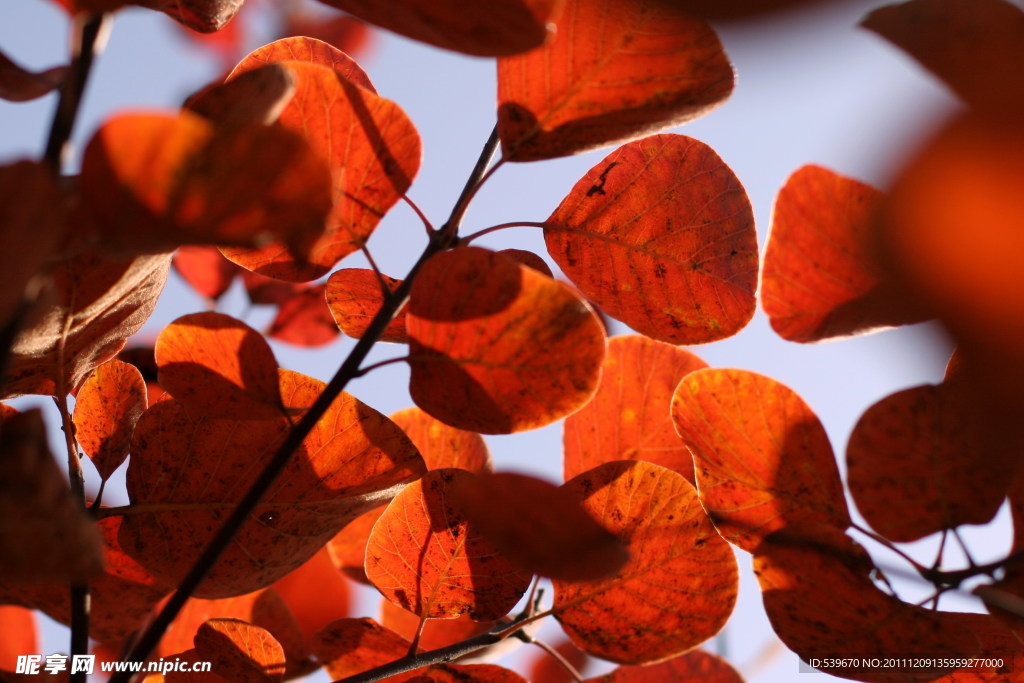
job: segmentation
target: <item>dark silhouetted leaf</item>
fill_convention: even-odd
[[[820,421],[802,399],[789,388],[769,378],[748,371],[727,369],[705,369],[688,374],[677,387],[671,410],[678,434],[693,454],[696,477],[702,503],[724,538],[751,553],[766,535],[789,526],[823,526],[843,530],[851,523],[831,444]]]
[[[474,620],[495,619],[505,615],[518,601],[529,585],[530,575],[520,571],[470,525],[452,499],[453,487],[464,481],[471,481],[475,476],[464,470],[451,468],[430,471],[397,495],[373,528],[367,548],[365,569],[368,579],[386,598],[423,618],[452,618],[467,612]]]
[[[133,0],[133,3],[163,12],[193,30],[203,33],[210,33],[220,30],[226,26],[242,7],[245,0]],[[82,0],[73,0],[77,2]]]
[[[25,69],[13,61],[0,50],[0,99],[17,102],[28,101],[45,95],[60,86],[64,81],[67,71],[67,66],[54,67],[40,72],[32,72]]]
[[[738,585],[737,567],[731,548],[721,539],[701,507],[695,488],[679,474],[666,468],[639,461],[615,461],[585,472],[564,485],[599,523],[622,540],[631,559],[613,576],[594,582],[554,582],[555,597],[553,611],[572,641],[589,653],[619,663],[639,664],[658,661],[687,651],[721,630],[734,606]]]
[[[706,363],[688,351],[640,336],[621,336],[610,339],[597,392],[593,399],[580,410],[566,418],[564,426],[564,477],[566,481],[604,462],[632,459],[648,461],[677,471],[693,484],[694,480],[692,455],[676,434],[670,411],[673,393],[680,380],[689,372],[706,367]]]
[[[777,196],[763,265],[761,301],[774,330],[786,340],[801,342],[813,342],[877,330],[886,327],[922,321],[930,316],[904,297],[891,284],[885,282],[869,243],[872,226],[883,200],[882,193],[872,187],[817,166],[805,166],[791,176]]]
[[[73,418],[76,438],[83,450],[92,460],[102,478],[107,479],[122,463],[128,454],[132,432],[137,421],[148,405],[146,386],[141,373],[132,365],[114,359],[98,367],[83,385],[77,394]]]
[[[554,38],[543,47],[520,56],[498,60],[499,133],[505,159],[525,161],[564,156],[631,139],[699,117],[725,101],[733,87],[733,70],[713,29],[707,23],[658,0],[567,0],[553,18],[558,27]]]
[[[328,280],[326,294],[329,307],[340,329],[347,335],[357,339],[361,338],[383,303],[383,298],[380,279],[373,271],[366,269],[342,269],[333,273]],[[407,307],[403,306],[393,320],[386,328],[380,338],[381,341],[401,343],[409,343],[405,327],[405,319]],[[384,281],[392,291],[402,281],[382,275]]]
[[[675,344],[704,343],[731,336],[744,327],[754,313],[758,265],[757,246],[751,207],[746,193],[735,176],[711,148],[689,137],[665,134],[642,139],[619,148],[591,170],[573,188],[548,220],[545,235],[548,251],[568,277],[605,312],[649,337]]]
[[[599,378],[599,367],[605,351],[605,337],[598,318],[569,287],[493,252],[470,247],[438,254],[425,264],[412,288],[406,325],[410,337],[411,395],[417,405],[443,422],[463,429],[485,433],[509,433],[539,427],[569,414],[590,399]]]

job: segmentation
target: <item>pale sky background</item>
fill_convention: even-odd
[[[884,3],[855,0],[828,8],[785,15],[753,24],[721,26],[720,35],[739,75],[732,99],[707,117],[673,130],[709,143],[742,180],[753,202],[760,244],[764,244],[773,197],[788,175],[804,164],[816,163],[883,188],[894,172],[893,163],[956,104],[940,85],[890,45],[856,26],[867,10]],[[760,312],[750,326],[731,339],[690,349],[714,366],[746,368],[768,375],[795,389],[822,418],[843,467],[846,439],[856,420],[869,405],[898,389],[940,380],[951,348],[923,325],[809,347],[777,338]],[[444,221],[495,120],[494,62],[445,52],[380,32],[372,52],[360,60],[380,93],[404,107],[423,138],[424,164],[409,194],[438,226]],[[158,13],[135,9],[118,14],[107,50],[94,73],[75,138],[81,144],[110,113],[130,108],[172,108],[218,72],[216,60],[185,41],[172,21]],[[609,153],[609,149],[566,159],[505,166],[480,192],[467,217],[464,233],[511,220],[543,221],[580,176]],[[797,672],[797,657],[777,643],[768,625],[747,554],[737,552],[743,578],[739,603],[724,637],[706,647],[720,647],[749,681],[793,681]],[[68,19],[47,0],[3,0],[0,4],[0,49],[23,65],[41,69],[64,61]],[[559,424],[527,434],[487,438],[498,468],[534,472],[556,481],[561,475]],[[55,99],[50,97],[29,104],[0,103],[0,163],[41,155]],[[401,278],[423,245],[423,227],[401,203],[389,214],[369,244],[384,273]],[[408,370],[395,364],[353,382],[349,391],[385,414],[411,405],[407,392]],[[327,380],[352,344],[343,339],[314,352],[273,342],[280,365]],[[156,313],[142,334],[150,337],[177,316],[202,309],[202,302],[173,275]],[[996,525],[967,535],[976,560],[994,559],[1008,547],[1009,527],[1004,510]],[[478,242],[479,246],[527,248],[546,256],[539,230],[521,227]],[[44,653],[67,650],[66,635],[47,625]],[[236,284],[219,309],[237,315],[244,307],[244,296]],[[370,360],[403,355],[403,347],[381,343]],[[933,538],[914,545],[920,560],[930,563],[936,545]],[[254,21],[251,48],[266,42],[268,30]],[[975,600],[944,601],[944,607],[977,611]],[[927,595],[918,584],[898,584],[914,601]],[[885,566],[902,566],[886,552],[872,552]],[[805,674],[799,681],[832,680],[822,674]],[[52,424],[59,422],[50,402],[43,409]],[[257,314],[247,319],[258,328],[267,321]],[[363,266],[357,258],[342,265]],[[612,333],[627,331],[618,323]]]

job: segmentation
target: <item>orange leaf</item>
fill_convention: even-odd
[[[485,664],[458,665],[453,664],[439,664],[391,677],[389,680],[395,683],[528,683],[521,676],[514,672],[495,665]]]
[[[16,102],[28,101],[43,96],[60,86],[65,79],[67,71],[65,66],[55,67],[36,73],[28,71],[17,64],[0,51],[0,99]]]
[[[520,572],[471,526],[451,498],[454,486],[475,476],[464,470],[451,468],[430,471],[397,495],[373,528],[367,548],[365,569],[368,579],[386,598],[424,618],[452,618],[467,612],[474,620],[495,619],[505,615],[518,601],[530,583],[530,575]]]
[[[530,161],[574,154],[631,139],[697,118],[724,102],[733,89],[733,70],[715,32],[707,23],[658,0],[568,0],[553,17],[558,29],[554,38],[544,46],[521,56],[498,59],[498,129],[505,158],[516,161]]]
[[[36,620],[31,610],[18,606],[5,606],[0,606],[0,633],[4,633],[4,637],[0,643],[0,671],[12,671],[16,669],[18,657],[28,654],[34,654],[40,652]]]
[[[146,386],[141,373],[132,365],[114,359],[98,367],[84,384],[77,394],[73,419],[75,427],[75,435],[84,452],[91,458],[102,478],[106,479],[121,465],[128,454],[132,432],[139,417],[148,405]]]
[[[548,37],[547,22],[558,0],[492,0],[485,4],[468,3],[450,0],[323,0],[326,4],[339,8],[364,20],[405,36],[435,46],[477,56],[495,56],[515,54],[541,45]]]
[[[272,419],[285,415],[280,392],[277,363],[272,351],[262,335],[240,321],[220,313],[206,312],[182,316],[166,327],[157,338],[155,352],[161,386],[184,405],[207,417],[242,419]]]
[[[554,277],[551,269],[543,259],[538,255],[530,251],[518,249],[504,249],[496,252],[526,266],[530,267],[549,277]]]
[[[580,410],[566,418],[564,425],[564,476],[566,480],[605,462],[629,459],[648,461],[677,471],[693,483],[693,458],[673,428],[670,409],[673,392],[684,375],[708,365],[688,351],[640,336],[621,336],[610,339],[597,392],[593,399]]]
[[[277,315],[266,332],[269,337],[295,345],[312,347],[325,345],[334,341],[340,334],[325,297],[326,286],[321,284],[305,287],[281,304]]]
[[[715,655],[699,650],[695,650],[680,656],[657,664],[645,666],[622,666],[605,675],[588,680],[587,683],[661,683],[665,681],[676,683],[743,683],[742,676],[723,659]]]
[[[420,631],[419,646],[420,651],[427,651],[455,644],[491,629],[497,624],[497,620],[474,621],[469,614],[463,614],[453,619],[428,619],[420,632],[421,618],[385,598],[381,601],[380,616],[380,624],[410,641]],[[409,648],[408,642],[405,649]]]
[[[471,526],[493,545],[497,551],[518,565],[524,572],[569,581],[585,581],[605,578],[620,569],[629,559],[619,539],[595,522],[572,493],[540,479],[513,473],[486,474],[456,483],[452,490],[452,497]]]
[[[316,635],[313,641],[313,649],[318,660],[325,665],[330,676],[335,679],[345,678],[391,662],[406,655],[410,646],[409,641],[396,633],[380,625],[371,618],[349,618],[335,621],[328,625]]]
[[[296,78],[285,64],[268,64],[248,72],[228,82],[210,85],[193,95],[185,102],[184,107],[221,126],[240,126],[252,124],[270,125],[276,121],[296,92]]]
[[[212,302],[218,300],[229,288],[238,270],[237,266],[223,257],[217,248],[206,246],[182,246],[175,252],[172,263],[176,271],[192,288],[197,293]]]
[[[198,591],[198,597],[224,597],[249,592],[272,583],[302,564],[353,518],[389,499],[400,485],[423,472],[422,461],[404,434],[382,415],[347,394],[340,395],[311,432]],[[136,559],[167,583],[176,584],[215,532],[224,516],[234,508],[289,429],[290,420],[228,420],[190,417],[182,403],[165,399],[144,413],[135,430],[126,486],[133,505],[126,510],[120,540]],[[282,394],[287,407],[301,411],[311,405],[325,385],[317,380],[282,370]],[[167,539],[166,543],[152,543],[153,538]]]
[[[228,81],[238,78],[241,74],[270,65],[291,62],[309,63],[328,67],[338,72],[346,79],[375,93],[375,89],[364,70],[347,53],[321,40],[300,35],[281,39],[258,48],[245,57],[236,67]]]
[[[874,404],[862,415],[851,434],[847,449],[848,485],[859,510],[872,528],[894,542],[911,542],[932,533],[966,524],[983,524],[989,522],[1002,504],[1012,478],[1016,455],[994,452],[968,428],[970,398],[955,385],[919,386],[895,393]]]
[[[756,238],[750,203],[736,176],[708,146],[681,135],[657,135],[622,146],[593,168],[577,183],[548,220],[545,235],[548,251],[568,277],[604,311],[649,337],[675,344],[705,343],[733,335],[747,324],[754,312],[758,262]]]
[[[316,63],[286,61],[297,80],[297,92],[278,118],[280,125],[303,136],[331,169],[333,206],[327,224],[327,230],[314,247],[307,263],[296,261],[282,245],[276,243],[257,249],[224,249],[225,256],[246,268],[267,276],[292,281],[307,281],[326,275],[342,257],[358,250],[366,241],[382,217],[407,190],[419,168],[421,152],[417,130],[399,107],[348,78],[346,72]],[[232,79],[260,62],[247,58],[229,75]],[[284,54],[272,54],[270,58],[289,58]]]
[[[160,0],[133,0],[133,3],[163,12],[191,29],[203,33],[212,33],[225,27],[242,7],[245,0]]]
[[[639,461],[615,461],[585,472],[564,485],[596,520],[623,541],[631,560],[616,574],[600,581],[584,582],[554,581],[554,614],[574,643],[589,653],[614,662],[636,664],[654,662],[685,652],[718,632],[726,622],[735,602],[738,585],[737,567],[731,548],[720,538],[701,507],[694,487],[675,471]]]
[[[1021,90],[1024,85],[1024,12],[1012,4],[1001,0],[916,0],[878,8],[867,15],[860,25],[878,34],[906,52],[945,83],[970,105],[1001,110],[1021,107],[1024,103]]]
[[[185,109],[176,116],[154,113],[123,114],[106,122],[88,144],[83,156],[81,181],[84,215],[99,231],[107,249],[138,253],[166,251],[185,243],[252,246],[274,238],[284,243],[299,258],[305,258],[323,232],[331,203],[330,175],[323,161],[301,136],[281,128],[258,125],[218,126]]]
[[[272,279],[243,269],[241,273],[243,282],[250,302],[256,305],[271,305],[280,306],[303,289],[304,285]]]
[[[849,526],[850,519],[832,448],[820,420],[791,389],[769,378],[744,370],[706,369],[691,373],[680,382],[673,399],[672,414],[679,435],[692,452],[701,501],[724,538],[750,553],[768,533],[793,525],[821,525],[842,530]]]
[[[219,677],[228,681],[243,681],[255,683],[273,683],[282,680],[285,670],[285,655],[281,646],[270,633],[261,628],[237,619],[224,618],[207,621],[199,628],[194,639],[196,660],[212,662],[211,670]],[[168,674],[168,683],[176,683],[174,671]],[[181,680],[193,680],[190,675]]]
[[[327,282],[327,301],[335,320],[342,331],[350,337],[360,339],[383,304],[383,298],[380,281],[373,271],[366,269],[341,269],[331,274]],[[380,340],[389,342],[408,343],[405,321],[407,307],[403,306],[381,335]],[[384,281],[392,291],[400,284],[401,280],[382,275]]]
[[[508,433],[535,428],[553,422],[580,407],[591,397],[597,383],[606,344],[601,324],[589,307],[567,286],[493,252],[469,246],[436,255],[425,264],[413,284],[406,323],[410,338],[411,394],[416,405],[451,426],[484,433]]]
[[[416,407],[412,407],[394,413],[390,417],[407,435],[419,451],[425,462],[428,469],[457,468],[479,473],[493,470],[490,454],[483,438],[477,433],[460,430],[442,423]]]
[[[285,24],[281,32],[281,36],[294,37],[308,37],[322,41],[348,55],[354,55],[371,52],[377,41],[377,33],[360,20],[347,15],[335,16],[308,15],[296,6],[286,8]]]
[[[333,564],[326,548],[322,548],[306,562],[273,584],[273,588],[282,598],[298,624],[307,652],[313,652],[311,644],[316,633],[333,621],[347,615],[351,599],[349,585],[340,572]]]
[[[873,331],[887,327],[923,321],[929,315],[900,297],[896,288],[884,281],[869,244],[870,233],[883,199],[882,193],[872,187],[817,166],[804,166],[789,178],[776,199],[763,268],[761,300],[773,328],[784,339],[800,342],[812,342]]]
[[[332,562],[339,570],[351,579],[362,583],[369,584],[364,568],[366,549],[367,543],[374,524],[384,512],[384,507],[367,511],[350,522],[329,541],[326,547]]]
[[[4,582],[29,581],[84,581],[102,572],[101,541],[91,519],[74,499],[47,445],[45,426],[38,408],[22,413],[10,415],[0,425],[0,521],[0,575]]]

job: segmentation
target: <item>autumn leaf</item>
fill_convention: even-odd
[[[165,675],[167,683],[218,683],[222,681],[244,681],[248,683],[276,683],[283,680],[285,669],[285,655],[280,643],[266,630],[238,619],[222,618],[208,621],[198,628],[194,640],[194,650],[183,652],[179,659],[210,662],[212,674],[197,674],[190,672],[170,671]]]
[[[0,50],[0,99],[16,102],[24,102],[43,96],[60,86],[65,79],[67,71],[65,66],[53,67],[40,72],[31,72],[20,66]]]
[[[546,222],[545,237],[548,251],[569,279],[605,312],[648,337],[674,344],[704,343],[730,336],[742,329],[754,314],[758,263],[756,238],[751,207],[746,194],[735,175],[707,145],[681,135],[657,135],[622,146],[589,171],[574,187]]]
[[[516,161],[529,161],[569,155],[636,138],[704,115],[727,99],[733,87],[733,70],[713,29],[707,23],[659,0],[568,0],[552,17],[558,28],[554,38],[544,46],[522,55],[498,59],[498,127],[504,158]]]
[[[241,278],[250,302],[255,305],[269,305],[280,306],[303,290],[303,285],[295,283],[276,280],[242,269]]]
[[[361,20],[348,15],[334,16],[324,16],[305,12],[301,7],[286,7],[285,24],[280,33],[282,37],[306,37],[322,41],[348,55],[371,54],[378,41],[378,34]]]
[[[176,116],[156,113],[125,113],[108,120],[87,144],[82,161],[81,194],[85,201],[80,217],[91,222],[109,250],[130,253],[151,253],[170,250],[182,244],[204,244],[254,246],[275,238],[296,258],[305,259],[324,230],[331,203],[330,174],[324,162],[300,135],[280,128],[254,124],[221,127],[185,109]]]
[[[498,56],[520,53],[541,45],[548,37],[548,21],[558,0],[493,0],[486,4],[464,3],[453,0],[321,0],[326,4],[333,6],[366,21],[407,37],[439,47],[477,56]]]
[[[389,418],[403,430],[417,448],[423,458],[428,470],[446,468],[459,468],[477,473],[488,472],[493,469],[491,457],[483,437],[479,434],[458,429],[439,421],[418,408],[412,407],[393,413]]]
[[[419,631],[419,651],[428,651],[455,644],[492,629],[499,622],[496,620],[474,621],[467,612],[453,619],[427,619],[421,631],[420,626],[421,620],[419,616],[386,599],[382,599],[380,609],[380,624],[401,636],[410,642]]]
[[[303,35],[298,35],[280,39],[263,46],[250,53],[237,65],[228,81],[236,80],[246,73],[262,70],[266,66],[278,65],[287,68],[287,62],[298,62],[326,66],[338,72],[346,79],[375,93],[376,91],[365,71],[349,56],[350,52],[341,50],[321,40]]]
[[[391,662],[407,654],[410,644],[408,640],[393,631],[383,627],[371,618],[347,618],[332,622],[317,634],[313,641],[313,649],[318,660],[326,666],[327,671],[333,679],[342,679]]]
[[[326,293],[326,285],[311,285],[303,288],[280,305],[279,311],[267,330],[267,336],[277,340],[300,346],[315,347],[331,343],[338,337],[339,331],[325,297]]]
[[[333,206],[327,222],[327,230],[315,245],[307,263],[295,260],[282,245],[277,243],[254,249],[224,248],[225,255],[242,266],[263,275],[291,281],[309,281],[325,275],[344,257],[360,249],[383,216],[408,189],[419,168],[421,153],[418,133],[409,119],[397,105],[350,79],[342,64],[340,69],[318,62],[284,61],[297,79],[297,92],[279,116],[280,126],[304,136],[310,146],[331,169]],[[229,76],[229,80],[260,64],[259,60],[246,58]],[[273,60],[290,59],[288,49],[264,56]]]
[[[528,683],[519,674],[504,668],[490,664],[438,664],[389,678],[395,683]]]
[[[391,498],[399,487],[423,472],[422,461],[404,434],[385,417],[343,392],[320,419],[272,487],[195,594],[204,598],[226,597],[253,591],[277,580],[306,561],[350,520]],[[136,426],[126,481],[132,506],[117,511],[125,515],[120,540],[129,553],[167,584],[177,584],[229,512],[234,509],[290,427],[289,419],[243,420],[195,418],[176,400],[164,400],[150,407]],[[284,370],[281,379],[283,403],[295,412],[308,408],[324,388],[323,382]]]
[[[172,262],[174,269],[189,285],[198,294],[211,302],[215,302],[226,293],[239,270],[238,266],[224,258],[218,249],[208,246],[182,246],[176,250]]]
[[[0,671],[16,671],[18,657],[30,653],[36,653],[40,651],[36,620],[32,611],[23,607],[10,605],[0,605],[0,630],[5,636],[0,643]]]
[[[804,166],[790,176],[776,198],[763,268],[761,296],[762,304],[774,330],[785,339],[798,342],[813,342],[875,331],[887,327],[924,321],[930,315],[885,278],[870,243],[875,220],[884,200],[882,193],[870,186],[817,166]]]
[[[280,392],[277,363],[272,351],[262,335],[240,321],[221,313],[205,312],[182,316],[166,327],[157,338],[155,353],[161,386],[184,405],[207,417],[260,420],[277,418],[286,414]]]
[[[148,400],[145,382],[138,369],[127,363],[112,359],[95,370],[79,391],[76,398],[73,420],[76,438],[83,451],[89,456],[102,478],[107,479],[123,462],[128,455],[132,431],[139,417],[148,406]]]
[[[298,625],[305,653],[313,652],[312,644],[315,634],[331,622],[348,615],[350,604],[354,600],[348,582],[333,564],[326,548],[322,548],[306,562],[274,583],[271,587],[282,599]]]
[[[538,255],[530,251],[518,249],[504,249],[496,252],[517,262],[527,266],[549,277],[554,277],[551,269],[543,259]]]
[[[366,576],[364,568],[366,547],[372,528],[384,511],[385,507],[380,507],[361,514],[342,528],[328,543],[326,547],[333,564],[350,579],[366,584],[370,583]]]
[[[462,429],[484,433],[508,433],[540,427],[573,412],[590,398],[598,382],[600,365],[605,349],[604,334],[597,316],[567,286],[495,253],[469,246],[436,255],[425,264],[413,284],[406,323],[410,339],[411,395],[416,405],[445,423]]]
[[[455,482],[450,495],[471,527],[490,542],[498,551],[525,572],[567,581],[585,581],[605,578],[620,569],[629,559],[619,539],[598,524],[571,493],[543,480],[520,474],[504,472],[493,474],[488,473]]]
[[[358,339],[362,338],[373,319],[383,305],[384,298],[381,287],[382,279],[392,292],[402,281],[383,275],[379,276],[369,269],[343,269],[333,272],[327,282],[326,294],[328,305],[339,328],[348,336]],[[379,337],[381,341],[400,343],[408,343],[405,322],[407,306],[403,306]]]
[[[661,683],[665,681],[676,683],[743,683],[743,679],[736,670],[720,657],[701,650],[694,650],[681,656],[652,665],[642,666],[621,666],[602,676],[590,679],[585,683]]]
[[[164,13],[191,29],[203,33],[210,33],[220,30],[225,27],[243,6],[245,0],[134,0],[134,4],[138,4]]]
[[[267,64],[245,73],[230,81],[210,85],[191,96],[183,106],[222,127],[235,127],[253,124],[269,125],[275,122],[296,92],[296,78],[285,64]]]
[[[693,454],[698,489],[702,502],[723,538],[751,553],[767,534],[789,527],[809,528],[815,525],[842,530],[851,524],[832,448],[820,420],[794,391],[771,379],[748,371],[728,369],[705,369],[688,374],[678,386],[672,404],[672,414],[678,433]]]
[[[953,90],[969,105],[996,111],[1020,108],[1024,103],[1021,92],[1024,81],[1024,14],[1019,7],[1002,0],[916,0],[877,8],[867,15],[861,24],[906,52]]]
[[[890,540],[898,542],[915,541],[929,534],[967,524],[984,524],[992,519],[1004,500],[1016,465],[1015,456],[991,450],[966,423],[970,419],[969,398],[955,384],[918,386],[895,393],[872,405],[860,418],[851,434],[847,449],[848,486],[859,510],[871,527]]]
[[[595,520],[620,539],[629,554],[629,561],[615,574],[602,580],[586,582],[554,581],[554,614],[574,643],[591,654],[619,663],[638,664],[656,662],[691,649],[719,631],[732,611],[738,587],[738,574],[732,551],[717,533],[701,506],[695,489],[678,472],[640,461],[618,461],[604,464],[578,476],[563,485]]]
[[[518,601],[528,586],[532,576],[521,572],[470,524],[452,497],[455,486],[472,480],[473,475],[465,470],[447,468],[428,472],[397,495],[374,526],[367,545],[365,571],[369,580],[386,598],[423,618],[453,618],[467,612],[474,620],[495,619],[505,615]]]
[[[528,679],[533,683],[574,683],[575,679],[563,665],[546,651],[541,651],[533,657],[529,667]],[[588,655],[563,636],[559,636],[557,643],[547,643],[578,672],[582,673],[589,659]]]
[[[610,338],[597,392],[592,400],[565,420],[563,433],[564,451],[564,479],[568,480],[598,465],[616,460],[642,460],[673,469],[694,483],[692,455],[676,434],[670,412],[673,393],[680,380],[689,372],[706,367],[706,363],[690,352],[644,337],[631,335]]]

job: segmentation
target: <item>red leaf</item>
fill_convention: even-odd
[[[282,598],[294,617],[300,629],[306,652],[314,652],[312,645],[315,634],[331,622],[347,615],[351,598],[348,584],[338,569],[332,564],[328,551],[324,547],[303,564],[273,584],[273,588]]]
[[[557,3],[555,0],[493,0],[485,4],[466,3],[450,0],[321,0],[326,4],[339,8],[364,20],[405,36],[439,47],[478,56],[494,56],[516,54],[541,45],[548,37],[547,21]]]
[[[495,665],[487,664],[458,665],[454,664],[438,664],[432,666],[391,677],[391,681],[395,683],[527,683],[527,681],[514,672]]]
[[[608,156],[577,183],[548,220],[545,235],[548,251],[565,273],[585,295],[609,314],[647,336],[674,344],[705,343],[733,335],[748,323],[754,312],[758,262],[756,238],[750,203],[736,176],[707,145],[680,135],[657,135],[625,145]]]
[[[530,267],[549,277],[554,277],[551,269],[543,259],[538,255],[530,251],[517,249],[506,249],[496,252],[526,266]]]
[[[220,678],[230,681],[243,681],[254,683],[273,683],[283,680],[285,669],[285,657],[283,649],[270,633],[260,627],[235,619],[226,618],[211,620],[201,625],[194,638],[196,660],[212,662],[211,670]],[[168,683],[177,683],[176,671],[167,675]],[[196,678],[192,676],[181,676],[180,680],[192,682]]]
[[[499,553],[519,566],[524,572],[569,581],[589,581],[607,577],[621,568],[630,559],[618,538],[606,530],[584,509],[572,493],[540,479],[513,473],[481,474],[475,478],[455,482],[451,495],[471,527],[490,542]]]
[[[229,79],[233,80],[245,73],[269,65],[282,63],[297,62],[326,66],[338,72],[346,79],[375,93],[375,89],[364,70],[346,53],[322,40],[302,35],[280,39],[255,50],[245,57],[236,67]]]
[[[680,656],[657,664],[644,666],[621,666],[609,673],[592,679],[588,679],[587,683],[661,683],[665,681],[676,683],[743,683],[742,677],[723,659],[715,655],[699,650],[695,650]]]
[[[529,670],[529,680],[533,683],[574,683],[575,679],[558,660],[546,652],[542,651],[533,657]],[[560,655],[578,672],[582,672],[589,659],[588,655],[563,636],[552,647]]]
[[[588,400],[596,387],[605,345],[603,330],[595,314],[565,285],[506,258],[483,249],[468,247],[438,254],[425,264],[412,287],[406,326],[410,337],[411,395],[416,404],[435,417],[455,427],[485,433],[508,433],[539,427],[569,414]]]
[[[263,336],[240,321],[220,313],[206,312],[182,316],[166,327],[157,338],[155,352],[161,386],[179,401],[202,416],[238,419],[271,419],[283,416],[285,412],[280,392],[277,363]]]
[[[696,490],[680,474],[653,464],[636,461],[619,461],[602,465],[580,475],[563,485],[601,525],[620,538],[631,559],[618,573],[603,580],[583,583],[554,581],[555,596],[553,610],[569,637],[585,651],[613,662],[637,664],[655,662],[687,651],[721,630],[732,610],[738,587],[737,566],[731,549],[718,535],[700,505]]]
[[[720,20],[739,20],[748,19],[755,20],[760,19],[760,15],[802,5],[823,5],[835,0],[661,0],[673,5],[683,11],[709,19]]]
[[[281,241],[298,258],[305,258],[323,231],[331,203],[330,175],[324,163],[300,135],[279,128],[260,125],[217,126],[190,111],[182,111],[177,116],[149,113],[123,114],[106,122],[89,143],[83,155],[81,182],[85,216],[97,228],[108,250],[136,253],[167,251],[182,244],[255,245],[272,238]]]
[[[268,64],[249,71],[230,81],[207,86],[193,95],[185,102],[184,107],[220,126],[233,127],[255,124],[270,125],[276,121],[296,92],[296,77],[285,64]]]
[[[704,369],[685,376],[673,397],[672,414],[679,435],[692,452],[701,501],[724,538],[751,553],[765,536],[777,530],[798,525],[806,528],[816,525],[843,530],[851,524],[832,448],[820,421],[803,400],[789,388],[769,378],[744,370]]]
[[[417,632],[420,631],[419,651],[427,651],[455,644],[491,629],[497,624],[497,620],[474,621],[468,613],[452,619],[428,619],[420,632],[421,618],[385,598],[381,601],[380,616],[380,623],[385,627],[397,633],[410,642]]]
[[[1024,103],[1021,88],[1024,84],[1024,12],[1011,3],[1000,0],[917,0],[878,8],[868,14],[861,24],[907,52],[972,106],[990,108],[994,110],[1019,109]]]
[[[31,610],[18,606],[5,606],[0,606],[0,631],[5,635],[0,644],[0,671],[12,671],[16,669],[18,657],[28,654],[40,653],[36,620]]]
[[[331,17],[309,16],[291,8],[285,18],[286,22],[282,32],[283,37],[307,37],[322,41],[348,55],[354,55],[370,52],[377,41],[377,35],[365,23],[351,16],[337,16]]]
[[[680,380],[689,372],[706,367],[706,363],[688,351],[640,336],[622,336],[610,339],[597,392],[592,400],[580,410],[566,418],[564,426],[564,478],[568,480],[598,465],[616,460],[642,460],[673,469],[694,483],[692,455],[676,434],[670,412],[673,393]]]
[[[430,471],[398,494],[375,525],[369,539],[365,568],[368,579],[386,598],[423,618],[452,618],[467,612],[474,620],[495,619],[505,615],[518,601],[530,583],[530,576],[519,571],[470,525],[451,499],[453,487],[474,477],[468,471],[453,468]]]
[[[403,430],[417,448],[426,463],[427,469],[458,468],[477,473],[492,471],[493,467],[489,452],[483,438],[477,433],[460,430],[442,423],[416,407],[412,407],[391,414],[390,419]]]
[[[333,342],[340,334],[325,297],[326,285],[313,285],[302,289],[281,305],[277,315],[267,331],[267,336],[290,344],[313,347],[320,346]]]
[[[554,38],[543,47],[522,55],[498,60],[498,129],[505,159],[527,161],[570,155],[628,140],[702,116],[723,102],[733,88],[733,70],[713,29],[707,23],[658,0],[568,0],[552,18],[558,29]]]
[[[67,66],[54,67],[37,73],[28,71],[17,64],[0,51],[0,99],[16,102],[28,101],[45,95],[58,87],[64,82],[67,72]]]
[[[350,522],[329,541],[326,547],[332,562],[338,569],[351,579],[366,584],[370,583],[365,574],[364,566],[367,543],[374,524],[384,512],[384,507],[367,511]]]
[[[328,305],[338,326],[346,335],[358,339],[362,338],[373,318],[381,308],[383,301],[380,279],[373,271],[366,269],[341,269],[331,274],[327,282],[327,297]],[[381,341],[401,343],[408,343],[405,321],[407,307],[403,306],[393,320],[385,329],[380,337]],[[401,280],[382,275],[380,276],[392,291],[400,284]]]
[[[358,250],[366,241],[382,217],[407,190],[419,167],[421,154],[419,136],[414,126],[398,106],[349,79],[344,71],[314,63],[288,61],[287,65],[297,78],[297,92],[279,117],[280,126],[303,135],[312,147],[331,167],[333,206],[324,235],[317,243],[307,263],[298,262],[279,244],[253,249],[224,249],[225,256],[244,267],[267,276],[293,281],[308,281],[327,274],[342,257]],[[247,57],[228,78],[233,78],[260,63]],[[286,57],[275,53],[271,58]]]
[[[128,455],[132,431],[139,418],[148,405],[146,386],[140,371],[130,364],[114,359],[98,367],[84,384],[77,394],[73,418],[76,438],[83,450],[92,460],[102,478],[107,479],[123,462]]]
[[[172,264],[180,276],[200,295],[210,301],[217,301],[229,288],[238,270],[238,266],[224,258],[217,248],[206,246],[182,246],[174,254]]]
[[[869,244],[870,234],[883,200],[882,194],[874,188],[816,166],[805,166],[790,176],[776,198],[763,268],[761,300],[774,330],[786,340],[801,342],[812,342],[869,332],[891,326],[920,322],[930,316],[912,301],[907,301],[893,285],[885,281]]]
[[[342,679],[391,662],[407,654],[410,644],[406,639],[369,618],[336,620],[328,625],[314,637],[313,648],[318,660],[325,664],[327,671],[333,679]]]
[[[404,434],[382,415],[344,393],[331,406],[288,463],[283,472],[196,593],[198,597],[222,597],[249,592],[272,583],[302,564],[353,518],[391,498],[399,486],[423,472],[422,461]],[[290,420],[233,420],[193,418],[178,401],[165,400],[150,407],[136,427],[127,479],[128,494],[133,504],[126,512],[120,540],[136,559],[168,584],[175,584],[190,567],[226,514],[237,504],[290,427]],[[323,382],[282,370],[282,396],[289,409],[304,411],[324,388]],[[153,538],[167,539],[153,544]]]

